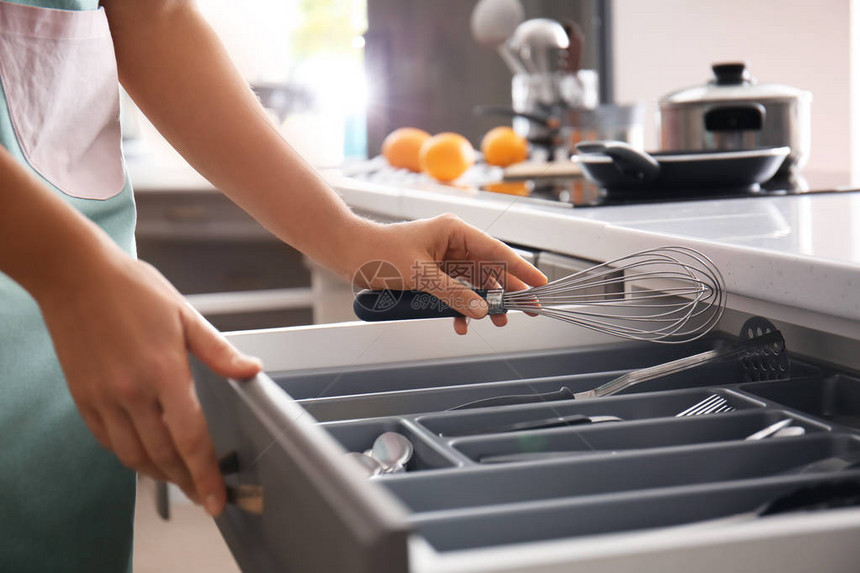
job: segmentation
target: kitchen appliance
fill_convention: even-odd
[[[810,111],[812,96],[809,92],[778,84],[759,84],[750,76],[745,63],[719,63],[712,66],[714,77],[708,84],[671,93],[662,98],[659,103],[661,134],[661,147],[665,151],[724,150],[745,150],[766,147],[788,147],[792,150],[781,169],[785,173],[797,171],[805,165],[810,153],[811,121]]]
[[[579,153],[574,158],[579,164],[587,178],[611,193],[620,190],[634,192],[647,192],[654,189],[665,191],[678,190],[705,192],[714,187],[723,189],[758,190],[761,183],[768,181],[775,175],[790,152],[789,147],[755,149],[736,151],[682,152],[646,153],[624,142],[612,141],[581,142],[576,148]]]
[[[510,200],[510,195],[499,193],[496,182],[504,182],[503,189],[509,186],[517,196],[516,201],[521,204],[562,209],[702,201],[721,199],[768,198],[797,195],[802,196],[856,192],[860,190],[848,173],[826,172],[809,172],[785,176],[780,173],[757,188],[692,187],[687,188],[649,189],[646,193],[619,191],[610,194],[603,188],[583,178],[580,164],[568,160],[549,162],[529,161],[509,167],[501,171],[479,164],[454,187],[436,182],[424,175],[390,167],[383,157],[379,157],[347,165],[339,172],[347,178],[343,185],[362,187],[368,185],[394,189],[408,188],[435,193],[442,197],[451,194],[455,196],[478,196],[488,202]]]
[[[577,272],[544,285],[517,291],[505,291],[501,289],[479,289],[474,291],[487,301],[490,314],[502,314],[510,310],[520,310],[628,339],[667,343],[687,342],[701,337],[717,324],[724,310],[725,301],[723,280],[719,271],[706,256],[696,250],[675,246],[667,246],[630,254]],[[378,321],[423,318],[455,317],[463,315],[427,292],[386,290],[365,290],[357,293],[353,309],[359,318],[366,321]],[[610,290],[615,296],[605,296]]]
[[[829,383],[851,388],[860,385],[860,378],[835,366],[793,357],[791,381],[741,382],[738,363],[711,364],[699,372],[660,379],[613,397],[445,412],[459,403],[505,393],[542,391],[563,384],[575,390],[589,389],[621,372],[729,344],[736,338],[724,332],[684,345],[670,346],[620,341],[551,321],[514,314],[504,330],[473,322],[474,334],[447,344],[450,325],[439,321],[415,321],[237,333],[227,337],[241,349],[262,356],[268,372],[248,381],[222,380],[195,364],[195,379],[217,450],[223,455],[235,452],[237,463],[226,478],[231,488],[256,486],[262,511],[258,516],[231,505],[216,521],[243,571],[482,573],[538,573],[616,571],[675,572],[694,563],[697,571],[751,570],[786,573],[851,571],[857,565],[860,510],[846,508],[748,519],[719,525],[712,520],[744,514],[806,486],[827,486],[860,475],[848,462],[803,472],[811,464],[829,458],[848,460],[860,449],[859,425],[835,423],[812,414]],[[343,457],[346,451],[364,451],[383,431],[404,434],[415,448],[405,472],[368,479]],[[619,417],[622,421],[502,433],[462,435],[476,428],[572,414]],[[755,440],[744,438],[785,418],[805,430],[803,435]],[[681,418],[675,415],[715,393],[735,410]],[[486,457],[563,451],[563,457],[489,464]],[[793,386],[808,388],[808,399],[797,401]],[[859,412],[856,400],[841,405],[854,416]]]

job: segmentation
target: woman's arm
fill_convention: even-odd
[[[529,284],[543,284],[545,277],[506,246],[451,216],[401,225],[377,225],[354,215],[313,169],[300,158],[271,123],[245,81],[239,75],[219,41],[191,0],[103,0],[112,31],[121,81],[133,99],[173,146],[205,177],[281,239],[350,280],[359,266],[373,259],[393,262],[404,278],[404,287],[425,289],[468,316],[478,319],[487,313],[486,303],[479,296],[429,264],[420,268],[437,276],[416,278],[413,268],[418,263],[458,260],[499,263],[507,269],[501,280],[510,289],[523,289]],[[465,319],[455,323],[459,333],[465,332]],[[494,323],[504,324],[504,316],[494,316]]]
[[[366,221],[356,216],[284,140],[270,121],[246,82],[241,78],[217,37],[190,0],[105,0],[104,4],[112,32],[121,82],[143,112],[194,168],[281,239],[341,274],[349,274],[358,265],[355,261],[356,239],[374,232]]]

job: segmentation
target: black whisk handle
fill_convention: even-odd
[[[436,297],[425,292],[413,290],[401,291],[384,289],[386,290],[363,290],[356,294],[353,309],[357,317],[364,321],[382,321],[429,318],[459,317],[464,315],[444,303]],[[486,299],[488,294],[488,290],[482,289],[475,289],[476,294]]]

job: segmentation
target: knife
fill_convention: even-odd
[[[623,421],[620,417],[608,415],[604,416],[588,416],[580,414],[572,414],[572,415],[552,417],[521,422],[482,427],[453,434],[438,434],[441,436],[463,436],[478,435],[494,433],[502,433],[571,426],[584,424]]]

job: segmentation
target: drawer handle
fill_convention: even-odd
[[[243,511],[257,515],[263,514],[263,502],[264,498],[263,487],[259,485],[247,484],[243,484],[236,486],[226,485],[227,503],[236,506]],[[237,474],[240,470],[239,459],[237,452],[231,451],[220,459],[218,463],[221,473],[226,476]]]
[[[257,515],[261,515],[263,512],[264,502],[263,487],[258,485],[244,484],[235,487],[231,486],[227,486],[227,503],[234,505],[243,511]]]

